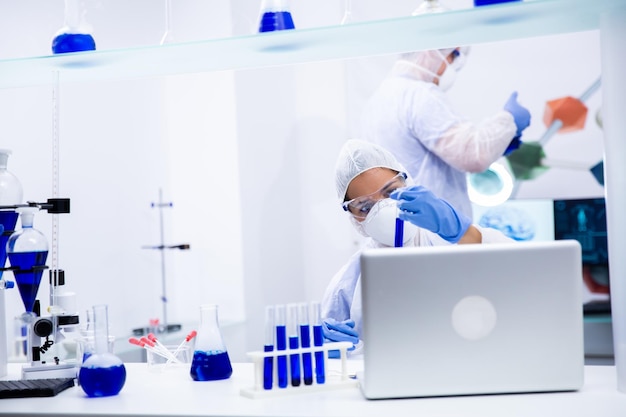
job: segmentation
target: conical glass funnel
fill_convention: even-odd
[[[0,206],[10,206],[22,203],[22,186],[18,178],[7,169],[9,155],[11,154],[11,151],[6,149],[0,149]],[[3,268],[6,264],[7,255],[6,250],[6,245],[9,237],[13,232],[17,223],[18,213],[14,210],[8,209],[6,210],[0,210],[0,223],[4,227],[4,232],[0,234],[0,268]],[[2,278],[2,272],[0,269],[0,278]]]
[[[39,209],[35,207],[21,207],[16,210],[21,216],[22,229],[13,233],[8,240],[6,248],[11,266],[17,268],[13,271],[18,288],[27,313],[32,313],[35,301],[48,253],[48,244],[44,235],[33,227],[33,221],[34,215]]]

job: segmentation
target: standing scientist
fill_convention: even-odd
[[[402,54],[395,63],[390,74],[381,84],[365,105],[361,124],[363,138],[386,148],[405,166],[414,180],[447,201],[464,214],[471,217],[472,209],[467,190],[466,173],[484,172],[497,159],[519,147],[522,132],[530,123],[530,112],[517,102],[517,92],[512,93],[506,102],[503,109],[477,124],[472,123],[455,111],[444,93],[454,82],[457,72],[464,64],[469,47],[421,51]],[[481,106],[480,98],[476,98],[476,105]]]

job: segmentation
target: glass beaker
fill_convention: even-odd
[[[96,49],[95,41],[91,33],[91,28],[84,18],[86,12],[81,4],[85,0],[65,0],[64,25],[55,35],[52,42],[52,52],[55,54],[93,50]]]
[[[8,163],[8,159],[12,152],[7,149],[0,149],[0,206],[11,206],[21,204],[23,192],[22,186],[18,178],[11,172],[7,169]],[[13,232],[17,223],[18,213],[13,209],[7,209],[5,210],[0,210],[0,223],[4,228],[4,233],[0,233],[0,269],[5,266],[7,257],[6,246],[9,237]],[[3,271],[0,270],[0,278],[2,278]]]
[[[91,354],[81,365],[78,376],[79,383],[85,393],[90,397],[101,397],[117,395],[124,386],[126,378],[126,370],[124,365],[120,358],[113,354],[110,350],[108,331],[108,309],[107,305],[97,305],[93,306],[94,328],[95,353]]]
[[[33,228],[33,223],[34,215],[39,209],[35,207],[20,207],[15,210],[20,214],[22,229],[13,233],[9,238],[6,247],[8,256],[11,266],[17,268],[13,271],[18,288],[27,314],[32,314],[42,275],[48,254],[48,245],[47,240],[43,234],[37,230]]]
[[[218,321],[218,306],[213,304],[200,305],[200,324],[197,333],[197,338],[191,366],[190,374],[193,380],[198,381],[206,381],[228,379],[232,374],[232,366],[224,343],[220,331]]]
[[[287,0],[263,0],[261,6],[260,15],[259,32],[267,32],[281,30],[295,29],[295,27],[291,13],[289,9],[288,2]]]

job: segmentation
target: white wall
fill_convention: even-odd
[[[262,309],[266,304],[320,299],[328,280],[361,242],[337,204],[333,177],[334,162],[340,146],[347,138],[358,136],[358,116],[363,102],[386,74],[394,58],[385,56],[253,70],[61,86],[61,194],[72,198],[72,214],[61,216],[61,266],[68,272],[68,286],[77,293],[81,310],[97,302],[109,302],[114,333],[119,336],[161,314],[159,253],[140,248],[158,242],[158,212],[150,207],[162,186],[165,200],[174,201],[174,208],[165,210],[166,241],[192,244],[189,252],[167,252],[167,267],[170,322],[195,321],[199,303],[213,300],[220,304],[220,319],[231,322],[246,319],[244,338],[227,341],[230,350],[257,350],[262,338]],[[565,36],[474,46],[468,61],[450,95],[460,111],[476,122],[502,106],[512,89],[520,91],[520,101],[530,108],[534,120],[524,139],[538,138],[544,130],[541,120],[546,101],[568,95],[578,96],[600,73],[598,36],[596,31]],[[51,191],[51,88],[20,88],[0,91],[0,146],[14,149],[9,168],[23,180],[26,200],[46,200]],[[88,14],[100,50],[157,44],[164,30],[163,1],[149,0],[90,2]],[[0,59],[49,54],[49,42],[62,21],[61,0],[0,0]],[[177,41],[188,41],[254,33],[260,1],[175,0],[173,26]],[[588,103],[591,112],[585,131],[554,137],[545,148],[551,158],[594,163],[602,158],[602,135],[592,119],[601,100],[600,91]],[[587,173],[553,170],[520,188],[519,198],[601,196],[602,190]],[[293,14],[298,29],[338,23],[343,14],[344,1],[292,1]],[[384,3],[373,0],[353,0],[352,7],[355,21],[409,15],[419,2],[404,0]],[[23,308],[16,292],[8,292],[10,317]],[[47,213],[36,217],[36,227],[47,233],[50,229]],[[451,7],[470,7],[471,1],[442,2]]]

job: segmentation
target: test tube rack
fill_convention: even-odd
[[[357,387],[358,383],[356,379],[351,378],[348,374],[347,369],[347,349],[354,345],[349,342],[329,342],[322,345],[313,347],[271,351],[267,352],[258,351],[248,352],[247,354],[254,364],[254,386],[246,388],[242,388],[240,392],[242,396],[254,399],[288,395],[301,393],[314,392],[344,388]],[[302,353],[311,353],[313,356],[315,352],[324,352],[324,368],[326,371],[324,383],[320,384],[314,379],[312,384],[306,385],[301,383],[298,387],[290,384],[283,388],[277,386],[277,362],[276,358],[280,356],[289,356],[295,354],[299,354],[302,361]],[[268,357],[273,357],[273,379],[274,383],[271,389],[264,389],[263,385],[264,369],[264,359]],[[339,350],[340,354],[340,371],[333,370],[329,370],[328,363],[328,352],[332,350]]]

